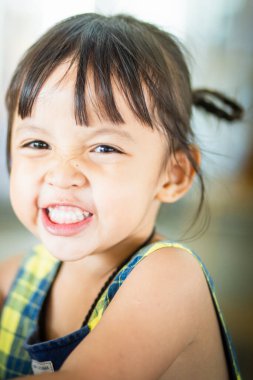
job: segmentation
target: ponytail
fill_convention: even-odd
[[[243,116],[243,109],[238,103],[233,100],[228,98],[223,94],[219,92],[213,90],[205,89],[197,89],[192,91],[192,101],[193,105],[199,108],[203,109],[209,113],[213,114],[219,118],[224,119],[230,122],[236,121],[237,120],[241,120]],[[225,107],[222,108],[219,103],[222,103]],[[218,104],[216,103],[218,99]]]

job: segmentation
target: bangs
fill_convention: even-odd
[[[88,77],[93,80],[94,90],[94,108],[99,118],[108,120],[115,124],[124,123],[122,116],[117,108],[112,84],[117,85],[119,91],[124,97],[133,113],[139,121],[152,127],[154,126],[154,109],[160,107],[156,102],[161,86],[161,74],[167,66],[160,48],[151,46],[145,41],[145,54],[142,53],[144,40],[140,33],[131,38],[128,34],[133,34],[132,28],[127,31],[127,25],[123,19],[114,20],[110,24],[110,18],[105,24],[103,16],[86,14],[88,22],[84,23],[82,18],[78,24],[78,16],[75,17],[75,24],[71,18],[56,26],[32,47],[25,58],[26,62],[23,66],[26,70],[20,79],[19,96],[16,95],[19,116],[23,118],[31,115],[34,103],[44,83],[57,67],[68,60],[70,64],[65,76],[72,66],[76,66],[76,76],[74,100],[74,108],[76,124],[89,126],[86,95],[88,92]]]

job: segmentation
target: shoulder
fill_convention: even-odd
[[[19,267],[23,258],[23,254],[19,254],[11,257],[1,262],[0,263],[0,307],[5,298],[9,291],[12,283],[17,273]]]
[[[196,339],[198,332],[199,316],[203,311],[202,303],[208,293],[208,289],[204,275],[198,262],[195,258],[182,248],[170,247],[164,247],[156,250],[143,259],[131,272],[115,295],[97,326],[90,333],[74,352],[66,362],[66,370],[70,369],[74,365],[80,365],[80,373],[84,370],[94,376],[94,368],[88,364],[95,358],[101,366],[97,365],[97,377],[102,376],[98,368],[103,368],[109,379],[116,379],[123,371],[126,378],[147,379],[158,378],[175,359]],[[80,356],[88,359],[77,364]],[[115,374],[110,373],[110,368],[114,368]],[[110,350],[106,349],[110,344]]]
[[[164,323],[161,333],[171,335],[170,326],[165,322],[169,320],[176,323],[175,325],[181,332],[175,335],[182,338],[181,345],[187,345],[193,341],[198,333],[199,319],[204,312],[203,307],[204,301],[209,297],[210,299],[210,293],[206,279],[199,261],[194,254],[186,248],[177,246],[169,246],[158,249],[151,253],[140,262],[132,272],[127,280],[123,283],[121,292],[118,292],[118,299],[123,298],[137,302],[138,301],[140,305],[149,309],[148,313],[153,320],[160,317],[160,323]],[[179,320],[182,324],[179,328]]]
[[[149,275],[152,270],[153,274],[152,277],[156,276],[159,273],[158,279],[163,274],[168,280],[168,275],[174,274],[170,279],[171,282],[175,277],[178,281],[179,276],[186,276],[186,280],[194,280],[197,275],[203,277],[201,266],[199,261],[194,253],[188,248],[184,246],[177,243],[173,243],[168,245],[158,242],[157,245],[152,246],[150,251],[148,255],[142,260],[136,268],[136,273],[145,275]]]
[[[161,297],[161,300],[168,298],[170,300],[175,297],[179,300],[184,300],[184,297],[195,299],[199,301],[201,296],[205,295],[209,291],[206,279],[202,269],[202,264],[197,257],[190,249],[179,245],[174,246],[164,246],[152,252],[140,262],[132,272],[128,280],[123,283],[122,288],[128,288],[127,292],[135,289],[138,282],[138,289],[140,291],[152,294],[152,289],[160,290],[156,296],[157,297]],[[173,299],[173,305],[176,305],[176,299]]]
[[[156,292],[158,297],[166,312],[166,304],[170,311],[170,319],[175,318],[175,322],[181,314],[181,320],[185,329],[185,343],[194,341],[198,333],[199,324],[201,319],[205,319],[205,315],[208,311],[207,305],[212,305],[210,292],[207,279],[204,269],[204,265],[200,258],[196,255],[187,247],[178,245],[174,246],[161,248],[151,254],[143,260],[140,264],[132,278],[131,284],[139,282],[139,278],[143,278],[141,288],[144,291],[146,284],[150,284],[150,293],[152,287]]]

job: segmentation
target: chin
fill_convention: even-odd
[[[54,242],[47,241],[49,240],[47,239],[40,239],[42,243],[52,256],[61,261],[68,262],[72,262],[77,261],[82,259],[88,255],[88,253],[83,251],[84,250],[80,250],[80,246],[76,248],[69,241],[69,243],[64,239],[61,236],[57,239],[54,238]],[[55,240],[59,240],[58,242],[56,241]]]

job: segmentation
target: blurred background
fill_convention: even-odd
[[[253,61],[253,0],[157,0],[143,5],[143,1],[111,0],[77,0],[73,2],[61,0],[0,0],[0,259],[25,251],[36,241],[21,225],[13,214],[8,197],[8,178],[5,159],[6,113],[4,106],[4,96],[7,85],[18,61],[26,49],[47,29],[61,19],[79,13],[96,12],[108,15],[123,12],[154,23],[176,35],[183,43],[189,52],[186,57],[191,70],[193,87],[207,87],[225,92],[229,96],[238,100],[245,107],[245,116],[243,122],[231,124],[219,122],[214,118],[194,110],[192,122],[202,153],[207,195],[207,208],[197,224],[185,235],[184,233],[191,224],[198,203],[199,189],[197,180],[186,197],[173,205],[164,205],[161,209],[156,228],[172,240],[180,240],[194,250],[205,262],[215,282],[217,294],[237,351],[243,379],[253,379],[252,359],[253,355],[253,234],[253,124]],[[203,234],[203,224],[208,211],[211,217],[209,228]]]

